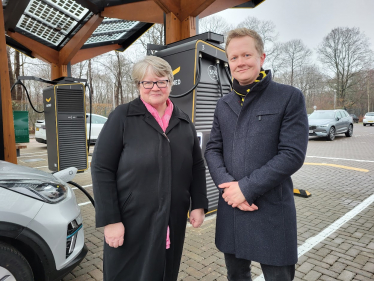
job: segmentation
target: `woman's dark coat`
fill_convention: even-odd
[[[129,103],[118,106],[105,123],[95,147],[91,168],[96,207],[96,226],[100,227],[110,224],[121,222],[125,225],[124,245],[118,248],[113,248],[104,243],[104,281],[146,281],[177,280],[185,234],[187,214],[190,204],[192,209],[207,208],[205,168],[194,126],[186,114],[175,106],[165,135],[154,118],[147,110],[139,98]],[[166,250],[166,235],[168,224],[170,228],[171,249]]]
[[[210,140],[207,145],[205,155],[211,175],[216,185],[226,182],[238,181],[241,190],[249,204],[255,203],[259,210],[251,212],[245,212],[229,206],[220,195],[217,215],[216,244],[219,250],[225,253],[235,254],[236,257],[276,266],[291,265],[297,263],[297,237],[296,214],[291,176],[302,166],[306,152],[308,140],[308,123],[303,94],[297,88],[272,82],[270,73],[248,93],[242,107],[238,96],[233,91],[218,101]]]

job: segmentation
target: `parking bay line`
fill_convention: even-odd
[[[308,165],[325,166],[329,166],[339,168],[353,170],[363,172],[369,172],[369,170],[365,169],[352,167],[348,166],[332,164],[322,163],[304,163],[304,165]]]
[[[37,157],[41,156],[45,156],[48,154],[35,154],[33,155],[21,155],[17,157],[19,158],[23,158],[34,157],[39,156]]]
[[[364,160],[354,159],[338,158],[330,157],[314,156],[307,156],[305,157],[316,158],[327,159],[336,160],[353,161],[359,162],[363,162],[374,163],[374,161],[372,160]]]
[[[374,194],[373,194],[367,198],[362,202],[350,211],[322,231],[317,235],[306,240],[302,245],[298,247],[298,259],[302,256],[337,230],[343,225],[353,218],[358,214],[369,206],[374,202]],[[255,281],[265,280],[262,273],[260,276],[255,279]]]

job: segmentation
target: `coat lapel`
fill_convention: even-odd
[[[162,129],[157,122],[153,116],[149,112],[146,108],[142,101],[141,102],[140,97],[131,102],[127,116],[144,116],[144,121],[162,135],[164,133]]]
[[[224,100],[229,106],[234,113],[238,116],[239,116],[241,109],[240,101],[236,94],[233,92],[231,92],[231,93],[227,95],[224,99]]]
[[[177,107],[174,105],[173,113],[172,114],[171,118],[169,122],[169,124],[166,130],[166,134],[168,134],[175,126],[179,124],[181,120],[185,121],[189,123],[189,121],[185,114]]]

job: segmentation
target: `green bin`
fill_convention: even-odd
[[[29,132],[28,115],[28,111],[13,111],[14,127],[15,135],[15,139],[16,143],[29,143]]]

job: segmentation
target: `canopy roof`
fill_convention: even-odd
[[[104,18],[98,26],[79,49],[85,49],[109,45],[118,44],[118,50],[122,51],[129,46],[145,32],[156,22],[163,23],[164,19],[164,11],[160,8],[160,4],[173,6],[176,1],[154,0],[75,0],[2,0],[3,4],[5,25],[5,29],[8,33],[6,37],[7,44],[31,57],[34,57],[33,52],[27,45],[27,41],[23,42],[17,38],[17,40],[9,36],[9,32],[14,32],[22,35],[54,50],[59,51],[71,40],[78,31],[84,27],[95,14],[100,14]],[[253,8],[265,0],[242,1],[234,0],[223,0],[227,2],[231,2],[228,7]],[[140,15],[144,11],[144,15],[139,18],[149,19],[147,22],[141,21],[121,19],[109,17],[111,15],[118,15],[119,11],[126,17],[126,12],[123,13],[125,5],[130,14],[127,17],[137,17],[132,10],[138,10]],[[219,6],[222,1],[204,1],[213,3],[198,16],[203,17],[221,8]],[[195,0],[198,2],[205,2],[200,0]],[[224,4],[224,9],[228,4]]]
[[[61,50],[78,31],[87,23],[94,13],[80,4],[76,1],[70,0],[13,0],[8,2],[3,1],[5,25],[6,31],[12,31],[23,35],[57,51]],[[85,42],[81,48],[82,49],[115,44],[122,46],[119,50],[124,50],[153,25],[152,23],[110,18],[104,18],[102,22]],[[7,35],[7,44],[33,58],[32,51]],[[93,9],[96,13],[97,8]]]

